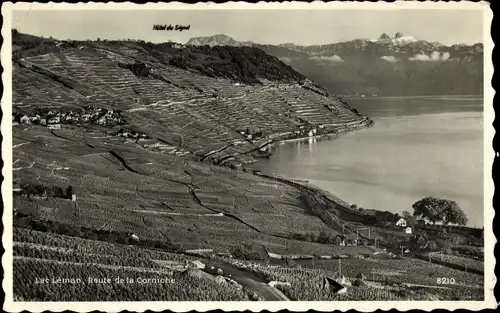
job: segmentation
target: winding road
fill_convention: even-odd
[[[273,287],[268,285],[262,278],[248,271],[237,268],[230,264],[217,260],[207,259],[203,261],[207,267],[213,266],[222,269],[224,276],[229,277],[244,287],[255,292],[266,301],[290,301],[282,292],[277,289]]]

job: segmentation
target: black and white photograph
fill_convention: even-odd
[[[4,236],[4,290],[10,311],[72,307],[84,302],[107,304],[109,310],[135,305],[136,310],[152,309],[151,303],[186,303],[182,308],[222,308],[221,303],[232,303],[235,309],[314,308],[310,302],[323,303],[323,308],[388,308],[476,308],[494,307],[494,247],[491,167],[493,160],[493,101],[489,4],[468,2],[410,3],[282,3],[189,5],[185,4],[41,4],[21,3],[2,5],[4,19],[2,57],[4,92],[2,100]]]

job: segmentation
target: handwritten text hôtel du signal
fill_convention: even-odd
[[[185,26],[183,25],[174,25],[176,26],[168,25],[154,25],[153,28],[153,30],[158,31],[179,31],[188,30],[190,29],[190,25]]]

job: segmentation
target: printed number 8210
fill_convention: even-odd
[[[454,278],[443,277],[441,278],[437,278],[437,284],[450,285],[455,284],[456,282]]]

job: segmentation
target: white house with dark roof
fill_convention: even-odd
[[[396,226],[402,227],[406,227],[407,225],[407,223],[406,219],[402,218],[398,219],[396,222]]]

